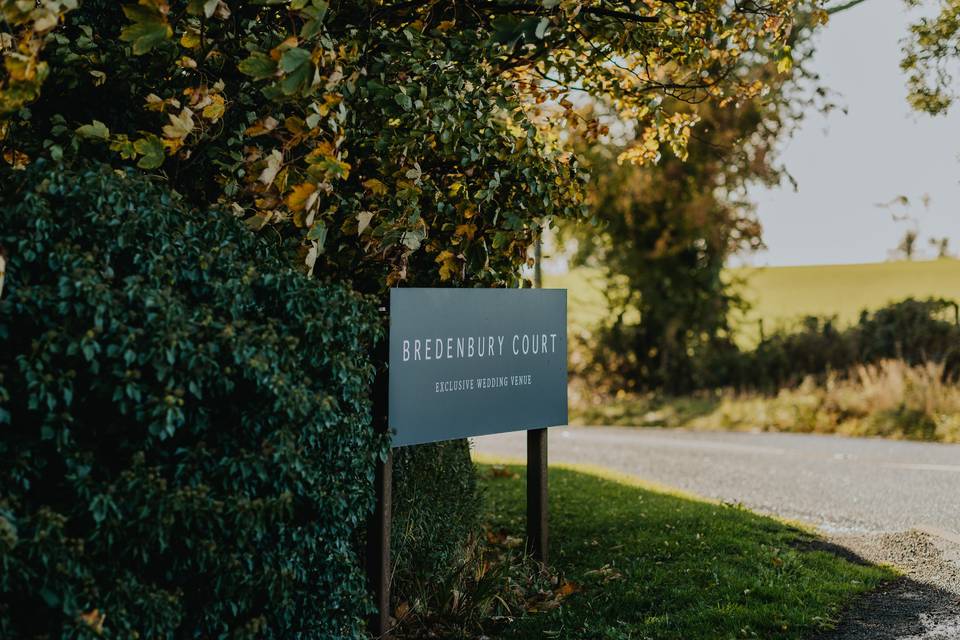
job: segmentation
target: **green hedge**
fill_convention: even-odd
[[[845,372],[859,365],[874,363],[884,359],[901,359],[913,365],[931,361],[944,363],[947,377],[954,378],[960,373],[960,329],[955,320],[955,302],[943,299],[915,299],[909,298],[872,311],[863,311],[857,323],[851,326],[838,328],[836,319],[827,317],[806,317],[798,325],[776,331],[752,350],[744,352],[734,349],[724,352],[717,350],[704,360],[703,375],[707,387],[733,386],[774,392],[783,387],[797,384],[806,376],[822,377],[830,372]]]
[[[371,344],[379,334],[374,307],[348,290],[307,280],[228,214],[190,211],[145,178],[98,168],[67,170],[37,162],[29,172],[5,178],[0,200],[0,244],[8,256],[6,283],[0,303],[0,638],[344,638],[360,636],[368,602],[353,543],[371,504],[370,490],[374,461],[385,453],[385,443],[370,427]]]

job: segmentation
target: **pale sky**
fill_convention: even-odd
[[[758,265],[788,265],[854,263],[884,261],[908,226],[893,221],[889,212],[874,206],[903,194],[911,199],[918,222],[921,250],[929,253],[927,237],[949,236],[953,252],[960,252],[960,104],[947,115],[934,118],[911,111],[906,101],[905,79],[899,68],[900,44],[910,17],[900,0],[873,0],[834,16],[819,36],[813,67],[820,74],[824,84],[839,94],[834,101],[848,109],[846,115],[838,109],[827,116],[811,114],[785,147],[781,157],[799,184],[796,192],[788,184],[774,190],[756,189],[751,194],[757,205],[768,250],[748,257],[747,262]],[[920,201],[924,194],[931,196],[930,209],[924,211]]]

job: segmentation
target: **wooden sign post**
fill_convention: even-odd
[[[390,628],[390,588],[392,575],[390,542],[392,518],[392,450],[384,462],[378,462],[375,475],[376,505],[368,523],[366,547],[366,566],[369,589],[373,595],[376,611],[368,622],[368,629],[375,638],[387,638]]]
[[[548,553],[547,490],[547,427],[567,424],[566,290],[535,289],[391,289],[388,385],[377,379],[374,413],[378,428],[390,429],[395,447],[527,429],[527,550],[535,560],[546,562]],[[376,506],[368,525],[366,555],[368,580],[377,610],[367,628],[377,638],[388,638],[391,627],[390,604],[391,563],[390,552],[392,454],[377,466],[375,477]],[[386,401],[380,391],[388,388]]]
[[[546,564],[548,557],[548,508],[547,447],[548,429],[542,428],[527,431],[527,532],[526,550],[535,560]]]

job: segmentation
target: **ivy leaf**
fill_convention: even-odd
[[[240,72],[251,77],[255,80],[261,80],[275,76],[277,73],[278,67],[276,62],[266,54],[259,52],[255,52],[239,63],[238,68]]]
[[[286,73],[290,73],[296,71],[300,67],[310,61],[311,55],[309,51],[296,47],[288,49],[282,54],[279,65],[281,70]]]
[[[412,252],[417,250],[421,245],[422,241],[425,236],[424,232],[421,230],[415,230],[403,233],[401,240],[401,242],[406,248]]]
[[[188,13],[192,15],[198,15],[202,14],[207,18],[212,17],[217,8],[220,0],[190,0],[188,7]]]
[[[477,231],[477,225],[470,223],[456,225],[454,237],[465,237],[469,240],[473,239]]]
[[[404,110],[408,111],[412,109],[412,101],[410,97],[404,93],[397,93],[395,96],[395,100]]]
[[[539,22],[535,30],[535,34],[537,38],[542,40],[545,36],[546,30],[550,23],[549,18],[543,17]]]
[[[76,129],[76,133],[83,138],[96,139],[105,141],[109,139],[110,132],[104,123],[98,120],[93,120],[92,124],[86,124],[81,126]]]
[[[302,90],[306,85],[310,77],[311,69],[311,64],[303,64],[298,67],[292,72],[288,74],[281,83],[281,89],[285,95],[292,95]]]
[[[155,134],[147,134],[146,136],[133,142],[133,146],[136,153],[142,156],[137,163],[138,167],[149,170],[155,169],[161,166],[164,161],[164,149],[161,141]]]
[[[311,53],[307,50],[296,47],[291,47],[283,52],[280,58],[279,65],[280,70],[287,74],[281,84],[281,89],[285,95],[292,95],[303,89],[309,81],[312,67],[311,62]]]
[[[124,14],[132,23],[122,29],[120,35],[121,40],[132,43],[134,55],[141,55],[150,51],[159,44],[172,37],[173,31],[167,20],[166,15],[169,9],[166,3],[162,0],[142,0],[136,5],[127,5],[123,7]]]
[[[307,239],[317,243],[318,249],[322,251],[327,234],[327,228],[324,222],[318,220],[310,229],[307,235]]]

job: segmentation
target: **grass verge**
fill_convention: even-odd
[[[875,588],[895,575],[888,569],[858,564],[818,549],[818,538],[800,528],[744,510],[650,488],[627,477],[567,467],[550,467],[551,563],[562,575],[553,594],[537,612],[519,617],[499,631],[497,638],[649,639],[803,638],[808,632],[830,626],[845,603],[858,594]],[[523,535],[525,523],[523,466],[480,464],[490,530],[507,540]]]

